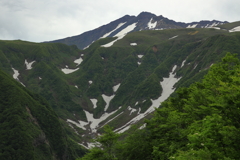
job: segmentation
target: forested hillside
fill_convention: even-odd
[[[213,65],[207,74],[201,82],[197,82],[186,88],[179,88],[176,92],[175,96],[162,103],[162,107],[157,109],[152,119],[146,121],[146,126],[143,130],[135,127],[135,131],[131,133],[122,135],[113,132],[109,126],[105,126],[105,133],[96,139],[96,141],[99,147],[92,148],[89,153],[79,160],[105,160],[109,159],[128,160],[164,159],[189,160],[220,160],[218,159],[227,160],[240,159],[239,145],[240,141],[239,135],[240,131],[239,117],[240,115],[240,60],[234,55],[228,53],[222,60],[222,62]]]
[[[0,70],[0,140],[0,159],[5,160],[24,160],[28,159],[35,160],[53,160],[57,159],[62,160],[69,159],[73,159],[83,155],[85,153],[84,149],[83,149],[67,136],[65,130],[61,124],[58,117],[54,111],[53,111],[48,102],[38,95],[28,91],[27,89],[8,75]]]

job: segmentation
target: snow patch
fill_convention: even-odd
[[[96,108],[97,106],[97,99],[90,99],[93,105],[93,108]]]
[[[99,38],[106,38],[107,37],[112,33],[125,24],[127,22],[122,23],[118,24],[118,25],[115,29],[110,32],[105,34],[101,37]]]
[[[116,92],[121,84],[120,82],[119,84],[118,84],[114,86],[113,87],[113,91]]]
[[[141,58],[145,55],[138,55],[138,58]]]
[[[89,148],[83,144],[79,143],[77,143],[87,149],[91,149]]]
[[[17,72],[19,71],[13,68],[11,69],[14,71],[13,78],[17,80],[19,82],[25,87],[26,87],[22,82],[21,83],[18,77],[20,74],[21,73]]]
[[[138,129],[142,129],[146,127],[146,123],[145,123]]]
[[[140,64],[141,66],[141,62],[137,62],[139,66]]]
[[[28,70],[32,69],[32,64],[36,61],[33,61],[29,63],[28,63],[26,59],[25,60],[26,70]]]
[[[69,69],[67,65],[66,64],[66,68],[61,69],[63,73],[64,71],[65,74],[69,74],[74,72],[78,70],[80,68],[73,69]]]
[[[141,110],[141,109],[140,107],[137,114],[140,114]]]
[[[84,48],[82,49],[84,50],[88,48],[89,48],[89,46],[96,41],[92,41],[90,45],[87,46]]]
[[[82,130],[86,130],[86,128],[84,126],[88,124],[87,122],[79,121],[79,123],[76,122],[72,120],[68,119],[67,118],[67,122],[70,123],[71,123],[77,126],[78,127],[84,129]]]
[[[167,99],[174,91],[175,89],[173,88],[174,84],[178,82],[181,79],[179,78],[175,78],[175,73],[174,72],[177,67],[176,65],[175,65],[170,73],[168,78],[163,78],[163,81],[161,82],[160,83],[162,87],[162,94],[158,99],[154,100],[151,99],[152,103],[152,104],[148,109],[148,110],[143,113],[140,114],[140,107],[138,112],[139,114],[139,115],[135,117],[131,120],[121,127],[115,130],[116,132],[121,133],[129,129],[131,125],[132,124],[142,119],[147,115],[155,110],[155,107],[159,107],[161,103]]]
[[[110,103],[110,102],[114,97],[116,95],[108,96],[107,96],[103,94],[102,93],[102,97],[106,103],[106,105],[104,109],[105,112],[108,108]]]
[[[78,88],[77,84],[76,86],[75,84],[75,88]]]
[[[90,123],[90,127],[92,132],[96,132],[98,130],[96,130],[100,122],[104,121],[106,119],[113,114],[119,110],[114,111],[110,113],[105,113],[98,119],[96,119],[92,116],[94,115],[88,112],[89,111],[84,110],[85,113],[88,121]]]
[[[94,82],[90,80],[91,81],[88,81],[90,85]]]
[[[182,62],[181,67],[182,68],[183,67],[186,61],[186,59]]]
[[[238,26],[234,28],[230,30],[228,31],[230,32],[236,32],[240,31],[240,26]]]
[[[138,100],[135,104],[135,107],[138,103]]]
[[[155,28],[157,24],[157,22],[156,20],[153,24],[152,21],[153,20],[152,17],[148,23],[148,28],[151,29]]]
[[[138,110],[130,107],[130,106],[127,108],[130,112],[131,110],[130,115],[132,114],[132,113],[137,111]]]
[[[19,80],[18,77],[20,75],[17,69],[16,71],[14,68],[11,69],[14,71],[13,78],[17,80]]]
[[[174,36],[168,39],[170,40],[178,37],[178,35],[177,35],[175,36]]]
[[[222,28],[216,27],[210,27],[214,29],[220,30]]]
[[[192,24],[194,25],[189,25],[185,28],[197,28],[195,27],[199,24]]]
[[[81,57],[77,59],[73,62],[77,64],[77,66],[81,64],[83,60]]]
[[[137,23],[134,23],[130,25],[125,28],[116,34],[116,35],[114,36],[118,38],[113,41],[104,45],[101,46],[104,47],[110,47],[117,41],[123,38],[127,33],[131,31],[135,28]]]
[[[198,65],[199,64],[196,64],[193,69],[195,69]]]
[[[137,43],[130,43],[131,46],[137,46]]]

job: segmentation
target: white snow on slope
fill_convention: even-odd
[[[20,74],[21,73],[17,72],[19,71],[13,68],[11,69],[14,71],[13,78],[17,80],[19,82],[25,87],[26,87],[22,82],[21,83],[18,77]]]
[[[115,38],[115,40],[104,45],[101,45],[101,47],[110,47],[117,41],[123,38],[125,35],[120,35],[122,36],[118,36],[116,40]]]
[[[142,129],[146,127],[146,123],[145,123],[138,129]]]
[[[87,122],[79,121],[79,123],[76,122],[69,119],[66,120],[68,121],[66,122],[71,123],[77,126],[78,127],[84,129],[82,130],[86,130],[86,128],[84,126],[88,124]]]
[[[93,108],[96,108],[97,106],[97,99],[90,99],[93,105]]]
[[[135,28],[137,23],[134,23],[130,25],[125,28],[116,34],[115,37],[117,37],[117,39],[111,42],[104,45],[101,46],[103,47],[109,47],[113,45],[116,41],[122,39],[127,33],[131,31]]]
[[[142,58],[144,56],[142,55],[138,55],[138,58]]]
[[[137,111],[138,110],[130,107],[132,106],[128,106],[127,110],[128,109],[130,112],[131,110],[130,115],[132,114],[132,113]]]
[[[118,84],[114,86],[113,87],[113,91],[116,92],[121,84],[120,82],[119,84]]]
[[[161,82],[160,83],[163,89],[162,94],[158,99],[154,100],[151,99],[152,103],[152,104],[148,109],[146,112],[142,113],[137,116],[121,127],[117,129],[113,130],[116,132],[121,133],[125,131],[130,128],[130,125],[142,119],[147,115],[155,110],[155,108],[159,107],[161,103],[167,99],[174,91],[175,89],[173,88],[174,84],[178,82],[181,79],[179,78],[175,78],[175,73],[173,73],[177,66],[175,65],[170,73],[168,78],[163,78],[163,81]]]
[[[164,79],[163,82],[160,82],[161,85],[163,90],[162,94],[158,99],[154,100],[151,99],[152,103],[152,106],[144,113],[149,112],[149,113],[155,110],[153,107],[157,107],[158,108],[160,106],[161,102],[165,101],[175,90],[173,87],[175,83],[176,83],[181,79],[179,78],[175,78],[175,72],[173,75],[173,73],[177,66],[175,65],[172,70],[172,71],[169,76],[169,78],[162,78]]]
[[[216,27],[210,27],[214,29],[220,30],[222,28]]]
[[[78,70],[80,68],[73,69],[69,69],[67,65],[66,68],[61,69],[63,73],[64,71],[65,74],[69,74],[74,72]]]
[[[87,149],[91,149],[90,148],[84,145],[85,144],[77,143]]]
[[[96,41],[92,41],[91,44],[89,44],[89,45],[84,48],[83,49],[83,50],[87,49],[90,45],[95,42]]]
[[[130,43],[131,46],[137,46],[137,43]]]
[[[74,63],[78,64],[77,65],[77,66],[80,65],[83,60],[81,57],[80,58],[75,60]]]
[[[17,69],[16,71],[14,68],[11,69],[14,71],[13,78],[17,80],[19,80],[18,77],[20,75]]]
[[[153,24],[152,21],[152,17],[148,23],[148,28],[151,29],[155,28],[157,24],[157,22],[156,20]]]
[[[114,97],[116,95],[108,96],[107,96],[103,94],[102,93],[102,97],[106,103],[106,105],[104,109],[105,112],[108,108],[110,103],[110,102]]]
[[[168,39],[170,40],[178,37],[178,35],[177,35],[175,36],[174,36]]]
[[[194,28],[199,24],[194,24],[193,25],[189,25],[185,28]]]
[[[182,68],[183,67],[186,61],[186,59],[182,62],[181,67]]]
[[[196,64],[193,69],[195,69],[198,65],[199,64]]]
[[[124,23],[122,23],[118,24],[118,25],[115,29],[108,33],[107,33],[101,37],[99,38],[105,38],[115,31],[126,23],[125,21]]]
[[[215,23],[214,21],[214,23],[208,26],[208,28],[213,28],[213,27],[218,25],[220,23]]]
[[[88,81],[90,85],[94,82],[90,80],[91,81]]]
[[[89,113],[90,112],[84,110],[85,113],[87,117],[88,122],[90,123],[90,127],[92,131],[92,132],[96,132],[98,130],[96,130],[100,122],[104,121],[106,119],[113,114],[119,110],[114,111],[110,113],[104,113],[99,119],[95,119],[93,116],[93,114]]]
[[[240,31],[240,26],[238,26],[234,28],[230,30],[228,31],[230,32],[236,32]]]
[[[29,63],[28,63],[26,59],[25,60],[26,70],[28,70],[32,69],[32,64],[36,61],[33,61]]]
[[[138,100],[135,104],[135,107],[138,103]]]

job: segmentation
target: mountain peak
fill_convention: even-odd
[[[99,27],[98,28],[81,34],[73,37],[65,38],[57,40],[50,42],[59,43],[64,43],[68,45],[77,45],[78,48],[83,49],[87,47],[92,43],[101,38],[112,37],[121,35],[125,35],[130,32],[132,32],[144,30],[157,30],[170,29],[191,28],[210,28],[219,25],[227,23],[225,20],[225,22],[217,21],[203,21],[187,23],[174,21],[162,16],[163,15],[157,16],[152,13],[144,11],[145,12],[141,12],[138,16],[134,16],[126,15],[107,24]]]
[[[141,18],[147,18],[156,17],[156,15],[152,13],[148,12],[142,12],[136,17]]]

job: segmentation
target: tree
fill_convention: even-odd
[[[104,126],[104,134],[98,137],[94,140],[95,142],[95,147],[89,150],[90,152],[85,155],[84,157],[79,159],[80,160],[116,160],[116,153],[115,146],[117,143],[118,137],[119,139],[120,134],[116,133],[113,132],[113,128],[108,125]]]

